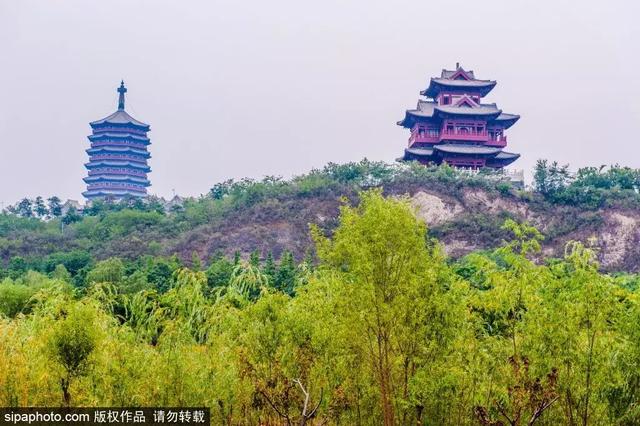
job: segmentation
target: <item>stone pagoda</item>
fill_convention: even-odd
[[[105,118],[90,123],[92,130],[92,135],[88,136],[91,146],[86,151],[89,156],[89,162],[84,165],[88,170],[88,176],[84,178],[88,189],[82,194],[89,200],[97,198],[110,198],[116,200],[133,197],[145,197],[150,184],[147,175],[151,170],[147,163],[150,155],[147,149],[151,142],[147,136],[150,126],[131,117],[125,110],[125,94],[127,90],[123,81],[117,91],[119,95],[117,111]]]

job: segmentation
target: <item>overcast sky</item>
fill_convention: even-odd
[[[151,125],[151,192],[162,196],[203,194],[216,182],[231,178],[297,175],[330,163],[368,159],[391,161],[403,154],[409,132],[394,124],[416,103],[429,78],[458,63],[483,79],[496,79],[499,83],[486,99],[509,113],[521,114],[521,120],[507,132],[510,151],[523,154],[511,167],[530,170],[538,157],[578,166],[617,163],[640,168],[640,2],[635,0],[472,0],[321,0],[97,1],[79,0],[0,0],[0,202],[12,203],[25,196],[52,195],[81,200],[90,122],[114,112],[117,106],[117,86],[122,78],[128,87],[127,112]]]

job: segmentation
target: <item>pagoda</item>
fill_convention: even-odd
[[[503,133],[521,117],[517,115],[504,113],[493,103],[483,103],[482,99],[495,87],[497,81],[476,79],[473,71],[466,71],[457,63],[455,70],[442,70],[440,78],[431,78],[428,87],[419,93],[427,100],[419,100],[416,109],[406,111],[404,119],[396,123],[412,131],[402,160],[409,161],[418,161],[424,164],[440,164],[445,163],[457,167],[475,169],[486,167],[497,169],[503,168],[518,159],[521,155],[504,151],[507,144],[507,136]]]
[[[131,117],[125,110],[125,94],[127,90],[122,81],[120,87],[116,90],[119,94],[117,111],[102,119],[90,123],[92,130],[92,135],[88,136],[91,146],[86,151],[89,156],[89,162],[84,165],[88,170],[88,176],[84,178],[88,189],[82,194],[89,200],[100,198],[122,199],[133,197],[145,197],[150,183],[146,176],[151,170],[147,163],[150,156],[147,148],[151,141],[147,136],[150,126]]]

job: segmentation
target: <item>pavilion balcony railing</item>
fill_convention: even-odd
[[[487,141],[486,145],[491,146],[503,148],[506,147],[507,143],[507,137],[503,135],[502,135],[494,137],[490,137]]]
[[[90,155],[90,161],[103,160],[127,161],[136,162],[146,164],[146,158],[139,156],[128,155],[120,154],[98,154],[94,155]]]
[[[128,183],[120,182],[104,182],[97,184],[91,184],[87,185],[87,190],[104,189],[126,189],[135,190],[141,192],[146,192],[145,187],[138,185]]]
[[[488,133],[485,131],[478,132],[474,131],[446,130],[446,129],[441,132],[440,136],[439,141],[450,139],[470,141],[479,141],[484,142],[488,141],[489,137]]]
[[[145,150],[147,149],[146,145],[140,143],[136,143],[124,141],[110,141],[100,141],[92,142],[91,147],[111,146],[126,147],[137,148],[135,149]]]
[[[132,128],[128,127],[125,128],[121,127],[101,127],[98,129],[94,129],[94,136],[103,133],[126,133],[133,134],[145,137],[146,135],[146,131]]]
[[[439,142],[439,134],[433,135],[431,135],[427,133],[412,133],[408,141],[409,142],[409,146],[413,145],[415,143],[435,143]]]
[[[117,175],[130,176],[142,178],[146,178],[146,174],[143,172],[139,172],[132,170],[128,170],[124,171],[120,170],[96,169],[93,169],[88,172],[88,176],[112,175]]]

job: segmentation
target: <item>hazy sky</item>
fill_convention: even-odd
[[[530,170],[537,158],[550,158],[576,166],[616,163],[640,168],[640,2],[635,0],[474,0],[384,0],[295,0],[127,1],[51,0],[0,0],[0,202],[12,203],[24,196],[52,195],[81,200],[90,122],[114,112],[117,106],[116,88],[122,78],[128,87],[127,112],[151,125],[151,193],[170,197],[172,190],[187,196],[206,192],[214,183],[230,178],[297,175],[328,163],[369,159],[391,161],[403,154],[409,132],[395,125],[406,109],[414,107],[429,78],[459,62],[482,79],[497,79],[498,85],[485,100],[523,118],[508,132],[509,150],[523,155],[512,167]]]

